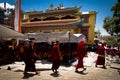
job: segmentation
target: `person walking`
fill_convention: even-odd
[[[52,64],[52,68],[51,68],[54,73],[58,73],[57,69],[60,67],[62,60],[62,56],[60,50],[60,48],[59,43],[60,45],[59,41],[56,41],[56,42],[53,46],[51,54]]]
[[[87,51],[84,44],[85,44],[85,41],[84,40],[80,40],[78,43],[77,48],[77,52],[78,60],[78,64],[76,66],[75,72],[79,72],[78,69],[81,68],[84,70],[82,72],[86,70],[86,69],[83,64],[83,60],[85,56],[86,58],[87,54]]]
[[[95,66],[97,67],[97,65],[103,65],[103,68],[107,68],[105,66],[105,51],[104,44],[100,44],[100,45],[96,52],[98,55]]]
[[[25,57],[25,67],[24,74],[26,74],[28,72],[35,72],[35,74],[39,74],[39,71],[38,73],[35,67],[35,60],[36,54],[35,53],[34,42],[32,41],[30,41],[29,44]]]

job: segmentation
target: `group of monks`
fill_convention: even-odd
[[[39,74],[39,71],[38,73],[35,67],[36,57],[37,59],[38,55],[36,52],[36,49],[33,41],[30,41],[28,46],[27,47],[23,44],[22,43],[19,47],[18,45],[19,50],[17,51],[19,51],[19,55],[22,60],[23,60],[25,64],[25,68],[24,73],[25,74],[30,71],[34,71],[36,73],[34,74]],[[50,58],[52,62],[52,66],[51,69],[54,73],[58,73],[58,71],[57,71],[59,68],[64,58],[64,57],[60,48],[61,48],[60,46],[60,42],[58,41],[56,41],[49,52],[50,52],[49,58]],[[74,52],[76,52],[75,56],[73,57],[77,57],[78,61],[77,66],[76,64],[75,72],[79,72],[79,70],[77,69],[82,68],[83,70],[81,71],[85,71],[86,69],[83,64],[83,61],[84,57],[87,57],[87,49],[85,45],[85,40],[80,40],[77,44],[76,48]],[[96,51],[96,54],[98,54],[98,58],[97,58],[95,66],[97,67],[98,65],[102,65],[104,69],[105,67],[106,69],[105,62],[105,51],[108,55],[109,54],[114,56],[115,54],[113,53],[117,52],[115,53],[120,55],[120,51],[116,52],[116,50],[112,50],[109,48],[105,48],[105,46],[106,45],[102,44],[100,45],[99,45]]]

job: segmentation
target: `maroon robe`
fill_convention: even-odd
[[[59,44],[55,44],[53,47],[51,55],[52,61],[52,68],[53,70],[57,70],[59,67],[61,63],[61,59],[62,61],[61,56],[59,46]]]
[[[34,55],[35,49],[31,47],[33,46],[30,45],[29,46],[26,53],[25,60],[25,71],[28,72],[29,71],[36,72],[35,63],[35,59],[34,58],[35,56]]]
[[[104,67],[105,63],[105,50],[104,46],[100,46],[96,52],[98,55],[97,62],[96,60],[96,65],[103,65]]]
[[[76,71],[78,68],[84,68],[83,62],[83,58],[87,55],[87,51],[85,47],[84,42],[82,39],[78,44],[77,49],[78,61],[78,63],[76,67]]]

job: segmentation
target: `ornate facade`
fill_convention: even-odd
[[[53,9],[48,9],[44,12],[40,11],[32,11],[24,13],[24,17],[21,24],[22,33],[43,33],[60,32],[66,32],[70,31],[69,32],[74,34],[76,33],[80,33],[84,34],[87,38],[88,45],[89,44],[93,44],[94,42],[94,32],[96,16],[96,12],[94,11],[85,13],[81,12],[80,13],[80,8],[82,7],[77,8],[75,5],[75,7],[69,8],[61,8],[61,7]],[[83,21],[82,22],[82,23],[79,22]],[[79,23],[81,24],[76,24]]]

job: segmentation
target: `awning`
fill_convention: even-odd
[[[73,24],[82,25],[83,24],[83,20],[82,19],[76,22],[73,22]]]
[[[9,28],[8,27],[10,26],[2,25],[0,23],[0,37],[1,39],[6,38],[21,38],[25,37],[25,35],[21,33],[16,31]]]
[[[76,43],[80,40],[84,38],[85,39],[87,38],[82,34],[75,34],[69,33],[65,32],[67,33],[61,32],[55,32],[57,33],[54,32],[52,33],[29,33],[24,35],[26,35],[26,39],[31,39],[32,38],[33,39],[34,37],[34,41],[37,42],[55,42],[57,40],[63,43],[68,42],[75,42]],[[77,35],[77,36],[76,37],[76,35]]]

